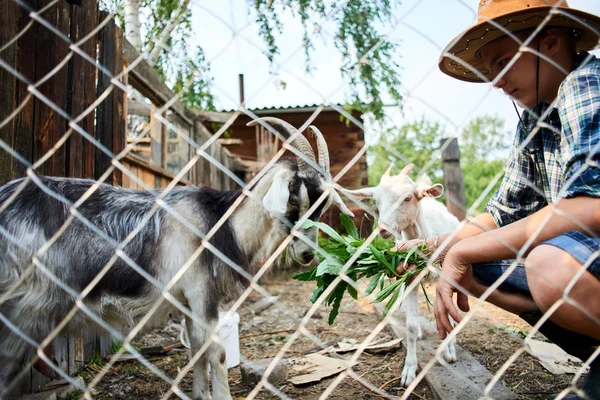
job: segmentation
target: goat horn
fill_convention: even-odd
[[[409,176],[412,171],[414,164],[411,163],[411,164],[406,165],[402,170],[399,175],[404,175]]]
[[[316,163],[315,154],[308,140],[292,125],[278,118],[272,117],[263,117],[250,121],[246,126],[255,126],[261,121],[269,124],[276,130],[287,138],[295,136],[292,145],[303,154],[307,156],[310,160]],[[301,157],[297,157],[298,169],[303,172],[307,172],[310,171],[310,165]]]
[[[317,127],[312,125],[307,128],[311,131],[316,140],[318,152],[318,160],[319,166],[321,166],[328,176],[330,173],[330,160],[329,156],[328,147],[323,135]]]
[[[393,167],[393,165],[390,165],[383,175],[383,176],[388,177],[390,176],[391,171]]]

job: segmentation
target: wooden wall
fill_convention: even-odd
[[[340,120],[340,115],[337,111],[324,109],[311,124],[317,126],[327,141],[330,155],[330,164],[332,176],[336,175],[351,161],[364,145],[364,132],[354,124],[347,125]],[[228,147],[232,153],[241,157],[244,162],[257,160],[257,136],[255,127],[246,127],[251,118],[243,114],[238,117],[229,130],[232,139],[242,139],[242,145]],[[368,175],[366,158],[364,154],[344,175],[338,182],[342,186],[349,189],[353,189],[368,186]],[[292,108],[288,110],[277,109],[270,112],[266,110],[253,111],[260,117],[265,116],[273,116],[284,120],[296,127],[302,126],[313,115],[313,110],[301,111]],[[341,227],[339,216],[340,210],[336,207],[332,207],[322,215],[321,220],[335,227]],[[364,219],[361,208],[353,207],[352,202],[346,202],[356,215],[354,220],[357,226],[363,225],[370,232],[370,222]],[[305,132],[316,153],[316,144],[313,138]],[[354,114],[355,118],[362,120],[360,114]],[[293,156],[289,151],[284,155]]]
[[[331,170],[333,177],[351,161],[364,144],[364,132],[358,127],[352,123],[348,126],[340,120],[340,114],[334,110],[323,110],[316,118],[312,124],[318,127],[325,137],[329,149]],[[232,153],[239,156],[244,160],[256,160],[257,156],[256,128],[245,126],[251,120],[247,115],[241,114],[228,130],[232,138],[239,139],[243,142],[241,146],[233,146],[229,148]],[[366,157],[362,156],[337,183],[349,189],[362,187],[368,184]],[[280,118],[297,127],[302,125],[312,116],[313,111],[299,112],[291,108],[288,112],[279,109],[272,112],[260,110],[255,112],[259,117],[270,116]],[[313,139],[305,133],[316,152],[316,145]],[[360,120],[360,115],[354,115]],[[294,155],[288,151],[287,155]]]
[[[0,55],[9,68],[0,68],[0,138],[2,142],[0,153],[0,184],[26,175],[28,167],[35,166],[34,173],[42,175],[97,178],[107,170],[111,160],[71,125],[72,124],[113,152],[121,151],[124,144],[123,104],[125,100],[124,93],[116,88],[94,109],[86,111],[110,85],[110,78],[82,56],[69,50],[69,42],[78,42],[93,31],[107,14],[99,12],[95,0],[83,0],[81,6],[73,5],[63,0],[59,1],[40,14],[56,31],[35,22],[26,29],[31,20],[30,11],[13,1],[3,1],[0,5],[0,46],[9,45]],[[83,332],[72,337],[58,336],[54,343],[54,356],[62,369],[69,374],[75,374],[94,353],[105,354],[110,345],[110,336]],[[122,33],[111,20],[105,27],[79,46],[80,50],[106,67],[112,76],[122,71]],[[50,380],[32,369],[21,381],[18,390],[22,392],[35,391]],[[49,6],[51,0],[26,0],[33,11]],[[120,173],[113,173],[108,182],[120,183]],[[22,30],[22,36],[14,40]]]
[[[99,179],[111,166],[112,157],[101,150],[100,146],[116,155],[125,148],[127,140],[127,94],[110,80],[117,75],[123,84],[129,83],[149,97],[156,106],[161,106],[174,96],[150,66],[143,60],[129,75],[122,74],[129,61],[138,57],[112,19],[96,32],[96,28],[108,15],[98,10],[97,0],[77,0],[77,5],[61,0],[50,6],[53,0],[24,0],[31,10],[11,0],[2,0],[0,4],[0,47],[6,47],[0,54],[4,66],[0,66],[0,185],[13,179],[26,176],[28,168],[41,175]],[[82,331],[73,337],[58,336],[53,343],[53,355],[63,371],[75,375],[94,354],[107,355],[112,341],[109,336]],[[128,155],[120,162],[149,187],[166,187],[176,175],[159,165]],[[236,189],[238,185],[216,167],[202,159],[179,184],[206,183],[218,189]],[[204,143],[211,137],[196,116],[205,114],[200,111],[190,112],[177,101],[172,107],[193,129],[193,134],[198,143]],[[18,392],[35,392],[50,380],[31,368],[19,383]],[[232,169],[239,165],[228,151],[216,143],[206,149],[213,157]],[[114,170],[105,182],[137,189],[141,188],[132,178],[118,170]],[[33,21],[29,13],[48,7],[40,16],[57,31]],[[87,41],[79,44],[79,50],[87,55],[89,60],[69,48],[70,44],[79,42],[87,36]],[[93,64],[97,61],[110,75]]]

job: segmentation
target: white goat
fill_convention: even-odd
[[[359,198],[374,198],[379,212],[378,222],[381,228],[390,235],[394,235],[397,240],[424,239],[433,235],[439,235],[450,232],[457,228],[459,224],[458,219],[450,213],[444,205],[435,199],[443,195],[443,186],[439,184],[432,185],[428,177],[424,176],[420,178],[415,183],[409,176],[414,165],[409,164],[396,176],[390,176],[391,166],[382,177],[378,186],[355,190],[345,191]],[[415,379],[417,367],[416,340],[421,338],[421,331],[418,319],[418,290],[415,289],[405,295],[404,305],[406,312],[406,336],[407,353],[401,383],[405,388]],[[454,340],[444,349],[443,358],[450,363],[456,361],[456,353]],[[436,278],[439,274],[429,273],[429,277]]]

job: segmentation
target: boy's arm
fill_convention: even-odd
[[[465,239],[453,246],[446,256],[442,270],[442,274],[436,288],[437,295],[435,311],[440,337],[444,338],[452,329],[447,317],[448,314],[459,323],[461,318],[453,302],[453,293],[458,292],[457,304],[465,312],[468,308],[465,294],[454,288],[454,281],[464,287],[470,277],[471,264],[493,260],[511,259],[520,256],[525,257],[532,248],[545,241],[570,231],[577,230],[587,235],[600,236],[600,198],[584,196],[571,198],[564,198],[523,219],[501,228]]]

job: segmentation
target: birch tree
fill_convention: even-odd
[[[305,57],[305,68],[308,73],[315,68],[315,61],[312,57],[313,42],[323,36],[314,33],[320,29],[313,22],[323,20],[332,22],[336,26],[335,46],[342,56],[340,73],[347,83],[347,107],[369,113],[376,119],[383,120],[385,104],[399,104],[402,100],[398,59],[398,43],[391,41],[385,34],[394,24],[394,14],[399,4],[399,0],[247,0],[247,7],[259,29],[259,33],[267,47],[265,55],[273,64],[279,52],[278,42],[283,34],[281,19],[288,12],[300,20],[304,27],[303,45]],[[210,90],[209,67],[201,47],[191,48],[188,43],[192,29],[190,22],[191,17],[190,0],[101,0],[106,6],[120,17],[127,38],[138,51],[147,55],[147,60],[174,90],[186,90],[183,98],[187,105],[212,109],[214,100]]]

